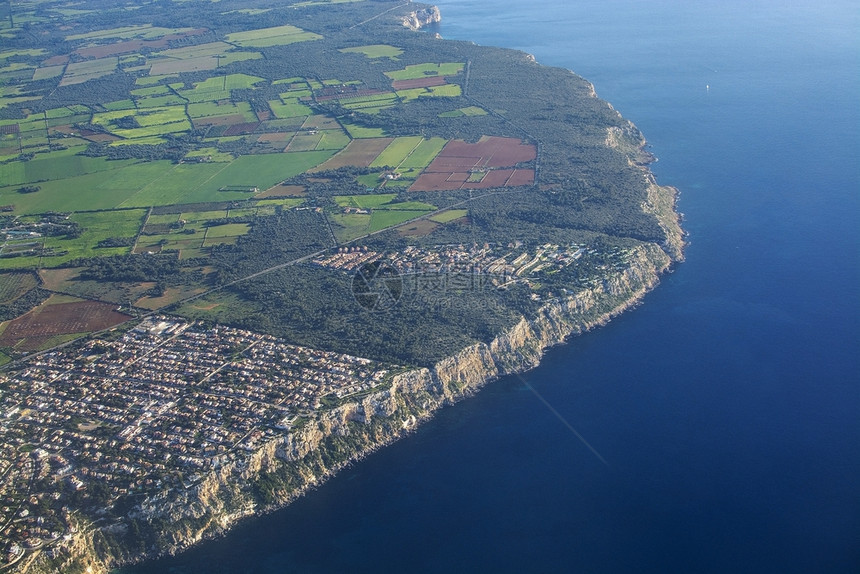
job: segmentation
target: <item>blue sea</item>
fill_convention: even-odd
[[[690,242],[685,261],[639,306],[605,327],[552,350],[537,370],[493,383],[476,396],[444,410],[413,435],[369,457],[282,511],[243,523],[223,539],[205,543],[182,555],[127,571],[137,573],[474,573],[859,573],[860,567],[860,9],[854,0],[576,0],[440,0],[443,21],[437,29],[444,37],[527,50],[542,64],[568,68],[594,82],[597,92],[643,131],[659,161],[651,167],[662,184],[678,186]]]

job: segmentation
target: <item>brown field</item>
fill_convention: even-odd
[[[88,141],[97,142],[110,142],[119,140],[120,138],[114,135],[90,130],[77,128],[71,125],[59,125],[61,126],[52,127],[51,130],[58,133],[69,135],[74,134]]]
[[[470,143],[460,140],[453,140],[449,142],[409,189],[413,191],[455,190],[465,187],[476,189],[524,185],[534,184],[534,171],[530,169],[493,169],[511,167],[519,163],[531,161],[537,157],[535,145],[525,144],[517,138],[485,137],[475,143]],[[471,177],[474,170],[488,170],[478,182]]]
[[[58,56],[53,56],[41,62],[40,67],[46,67],[57,66],[66,64],[69,60],[69,55],[56,55]]]
[[[301,197],[305,195],[307,189],[303,186],[297,185],[277,185],[254,196],[258,199],[288,197]]]
[[[346,166],[368,167],[373,160],[392,142],[394,138],[367,138],[369,139],[352,140],[344,149],[328,160],[316,168],[309,171],[315,172],[338,168]]]
[[[394,90],[401,90],[437,86],[447,84],[447,78],[443,76],[431,76],[427,77],[405,80],[396,80],[391,83]]]
[[[428,235],[441,225],[426,219],[424,219],[400,226],[396,228],[400,235],[406,237],[422,237]]]
[[[18,345],[19,350],[31,350],[41,347],[45,339],[56,336],[102,330],[127,321],[131,317],[116,311],[116,305],[112,304],[89,301],[68,302],[51,304],[57,296],[53,296],[43,304],[22,316],[10,322],[0,337],[0,346],[12,347]]]
[[[518,169],[513,173],[505,185],[509,187],[527,185],[534,185],[535,174],[533,169]]]
[[[53,291],[65,291],[69,281],[75,279],[78,275],[82,268],[62,268],[58,269],[44,269],[39,271],[39,275],[42,280],[44,288]]]
[[[149,71],[149,75],[166,75],[205,70],[213,70],[217,68],[218,60],[213,56],[206,55],[198,57],[179,60],[163,60],[153,61]]]
[[[331,130],[338,129],[343,129],[335,118],[322,115],[314,115],[307,117],[301,127],[303,129]]]
[[[186,298],[203,292],[202,288],[191,289],[180,287],[167,287],[162,297],[151,297],[147,296],[141,298],[135,302],[135,306],[151,310],[156,310],[182,300]]]
[[[88,47],[79,49],[75,53],[84,58],[101,58],[120,54],[135,53],[140,52],[142,48],[160,49],[167,47],[170,41],[186,37],[205,33],[206,29],[196,29],[185,33],[177,34],[168,34],[156,40],[130,40]]]
[[[217,116],[211,116],[198,118],[194,118],[193,121],[195,128],[209,126],[230,126],[239,124],[243,122],[244,118],[241,114],[232,114],[231,115]]]
[[[244,135],[253,133],[257,128],[260,124],[260,122],[247,122],[245,123],[240,123],[231,125],[222,135],[225,136],[229,136]]]

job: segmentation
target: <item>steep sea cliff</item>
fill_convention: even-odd
[[[487,383],[503,375],[522,372],[538,365],[545,349],[602,324],[639,302],[681,255],[682,235],[674,209],[674,189],[653,185],[650,206],[670,230],[665,245],[643,244],[636,248],[625,267],[604,278],[599,285],[545,303],[532,318],[522,317],[513,327],[497,335],[491,342],[474,344],[428,368],[413,369],[394,376],[389,386],[355,401],[338,406],[262,445],[245,459],[225,465],[208,473],[199,483],[190,488],[146,500],[130,515],[136,528],[159,528],[168,544],[133,550],[119,543],[128,532],[128,525],[102,530],[84,524],[66,547],[69,558],[59,565],[65,571],[107,572],[112,567],[181,551],[202,540],[220,535],[241,519],[282,507],[355,461],[410,432],[439,409],[471,395]],[[41,558],[30,564],[21,564],[18,571],[47,572],[58,565]],[[261,489],[267,502],[260,504]]]
[[[665,235],[661,243],[642,242],[634,248],[625,266],[610,273],[598,284],[545,302],[532,317],[524,317],[487,343],[475,343],[427,368],[412,369],[395,375],[386,388],[322,412],[261,445],[246,457],[209,471],[193,486],[144,499],[129,515],[130,522],[107,526],[81,523],[71,539],[58,544],[60,561],[40,553],[16,565],[13,571],[36,573],[59,571],[105,573],[115,567],[182,551],[205,539],[221,536],[241,519],[280,509],[357,460],[411,432],[441,408],[468,397],[498,377],[530,370],[538,365],[546,349],[608,322],[611,318],[638,304],[673,264],[683,260],[684,237],[676,207],[677,189],[658,185],[647,166],[653,159],[645,149],[645,139],[633,123],[623,128],[608,128],[605,145],[622,152],[641,173],[648,193],[641,210],[655,217]],[[404,25],[415,29],[440,19],[438,10],[417,15]],[[150,540],[158,533],[158,544],[130,545],[125,540]]]

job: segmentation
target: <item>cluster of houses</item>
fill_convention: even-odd
[[[210,470],[232,460],[240,462],[266,438],[289,432],[297,419],[313,417],[315,412],[356,394],[368,392],[389,382],[394,367],[359,357],[291,345],[271,336],[221,326],[209,327],[166,317],[151,317],[115,340],[93,339],[77,347],[51,352],[32,359],[21,369],[0,379],[0,538],[6,541],[5,560],[16,561],[24,551],[50,546],[74,527],[69,512],[70,500],[84,500],[108,510],[119,499],[130,494],[152,499],[167,495],[170,489],[189,488]]]
[[[344,271],[353,271],[368,263],[383,261],[404,275],[413,274],[443,273],[484,275],[508,279],[531,276],[545,270],[569,266],[590,250],[585,245],[573,243],[562,245],[548,243],[529,249],[520,242],[513,242],[505,245],[485,243],[468,245],[460,244],[435,246],[429,249],[411,245],[401,251],[381,253],[362,247],[342,247],[333,252],[318,257],[313,261],[319,265]]]

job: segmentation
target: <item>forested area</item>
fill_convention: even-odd
[[[634,245],[638,241],[661,242],[665,236],[656,219],[642,210],[648,183],[631,156],[640,135],[606,103],[594,97],[589,83],[566,70],[542,67],[521,52],[440,39],[405,29],[397,18],[415,8],[403,5],[388,17],[372,18],[400,4],[387,0],[295,7],[290,0],[258,10],[242,10],[247,4],[229,0],[218,4],[178,1],[133,11],[104,0],[86,0],[76,5],[81,11],[78,31],[139,25],[194,29],[194,34],[179,34],[167,43],[169,50],[222,43],[229,34],[288,24],[321,36],[309,42],[249,47],[223,44],[232,53],[255,53],[259,58],[219,63],[216,70],[202,69],[149,78],[139,67],[150,49],[129,57],[111,73],[82,82],[59,86],[59,77],[30,81],[25,87],[42,100],[15,102],[0,109],[0,115],[8,118],[70,106],[77,111],[74,127],[108,137],[91,142],[79,155],[88,159],[188,162],[225,162],[250,154],[273,153],[259,145],[256,138],[289,131],[305,136],[314,130],[303,127],[308,114],[329,118],[335,130],[356,125],[377,137],[420,136],[475,142],[486,136],[517,138],[537,149],[537,159],[516,167],[535,170],[535,185],[495,189],[410,192],[407,185],[380,190],[368,185],[381,168],[350,166],[292,174],[280,183],[301,190],[301,210],[281,205],[261,216],[253,210],[254,200],[217,201],[221,194],[196,195],[193,203],[152,205],[149,214],[164,221],[151,224],[143,235],[166,234],[160,246],[181,244],[179,218],[190,212],[213,211],[204,222],[183,232],[202,237],[190,257],[168,247],[159,253],[99,257],[98,250],[134,248],[139,235],[104,234],[94,244],[94,257],[73,260],[63,265],[80,268],[80,280],[121,283],[156,282],[156,292],[182,284],[208,288],[231,285],[229,292],[249,305],[226,317],[245,327],[272,332],[306,344],[355,352],[359,343],[376,357],[425,365],[473,341],[487,339],[534,306],[526,291],[461,293],[443,303],[416,292],[381,318],[358,309],[350,291],[348,273],[294,265],[243,282],[243,278],[337,246],[332,219],[344,210],[334,197],[392,191],[396,201],[419,202],[441,209],[454,205],[469,215],[440,223],[427,223],[424,233],[406,234],[395,228],[368,236],[348,235],[349,246],[363,245],[380,252],[396,252],[414,244],[429,250],[441,244],[590,244],[606,250]],[[357,81],[362,90],[393,92],[391,73],[425,63],[460,63],[463,70],[444,79],[462,89],[461,95],[411,98],[369,113],[347,107],[345,101],[320,97],[322,87]],[[140,104],[129,96],[134,90],[170,100],[184,129],[117,145],[109,130],[137,130],[144,125],[125,106]],[[220,99],[206,105],[244,111],[238,136],[211,137],[212,125],[192,122],[186,95],[214,78],[223,83]],[[17,49],[38,48],[79,61],[80,42],[58,27],[34,24],[42,36],[19,34],[14,41]],[[298,79],[305,115],[265,120]],[[207,229],[244,224],[246,231],[227,241],[203,244]],[[597,263],[554,277],[551,285],[575,284],[599,272]],[[383,42],[399,54],[394,58],[342,51]],[[616,150],[606,144],[610,127],[628,132],[628,147]],[[248,79],[241,87],[226,89],[228,76]],[[95,115],[111,113],[106,104],[120,108],[100,124]],[[22,53],[21,59],[37,65],[41,58]],[[481,112],[473,115],[451,113],[469,107]],[[422,341],[433,340],[433,350],[422,350]],[[215,270],[203,277],[200,266]],[[81,234],[80,226],[63,232]]]

